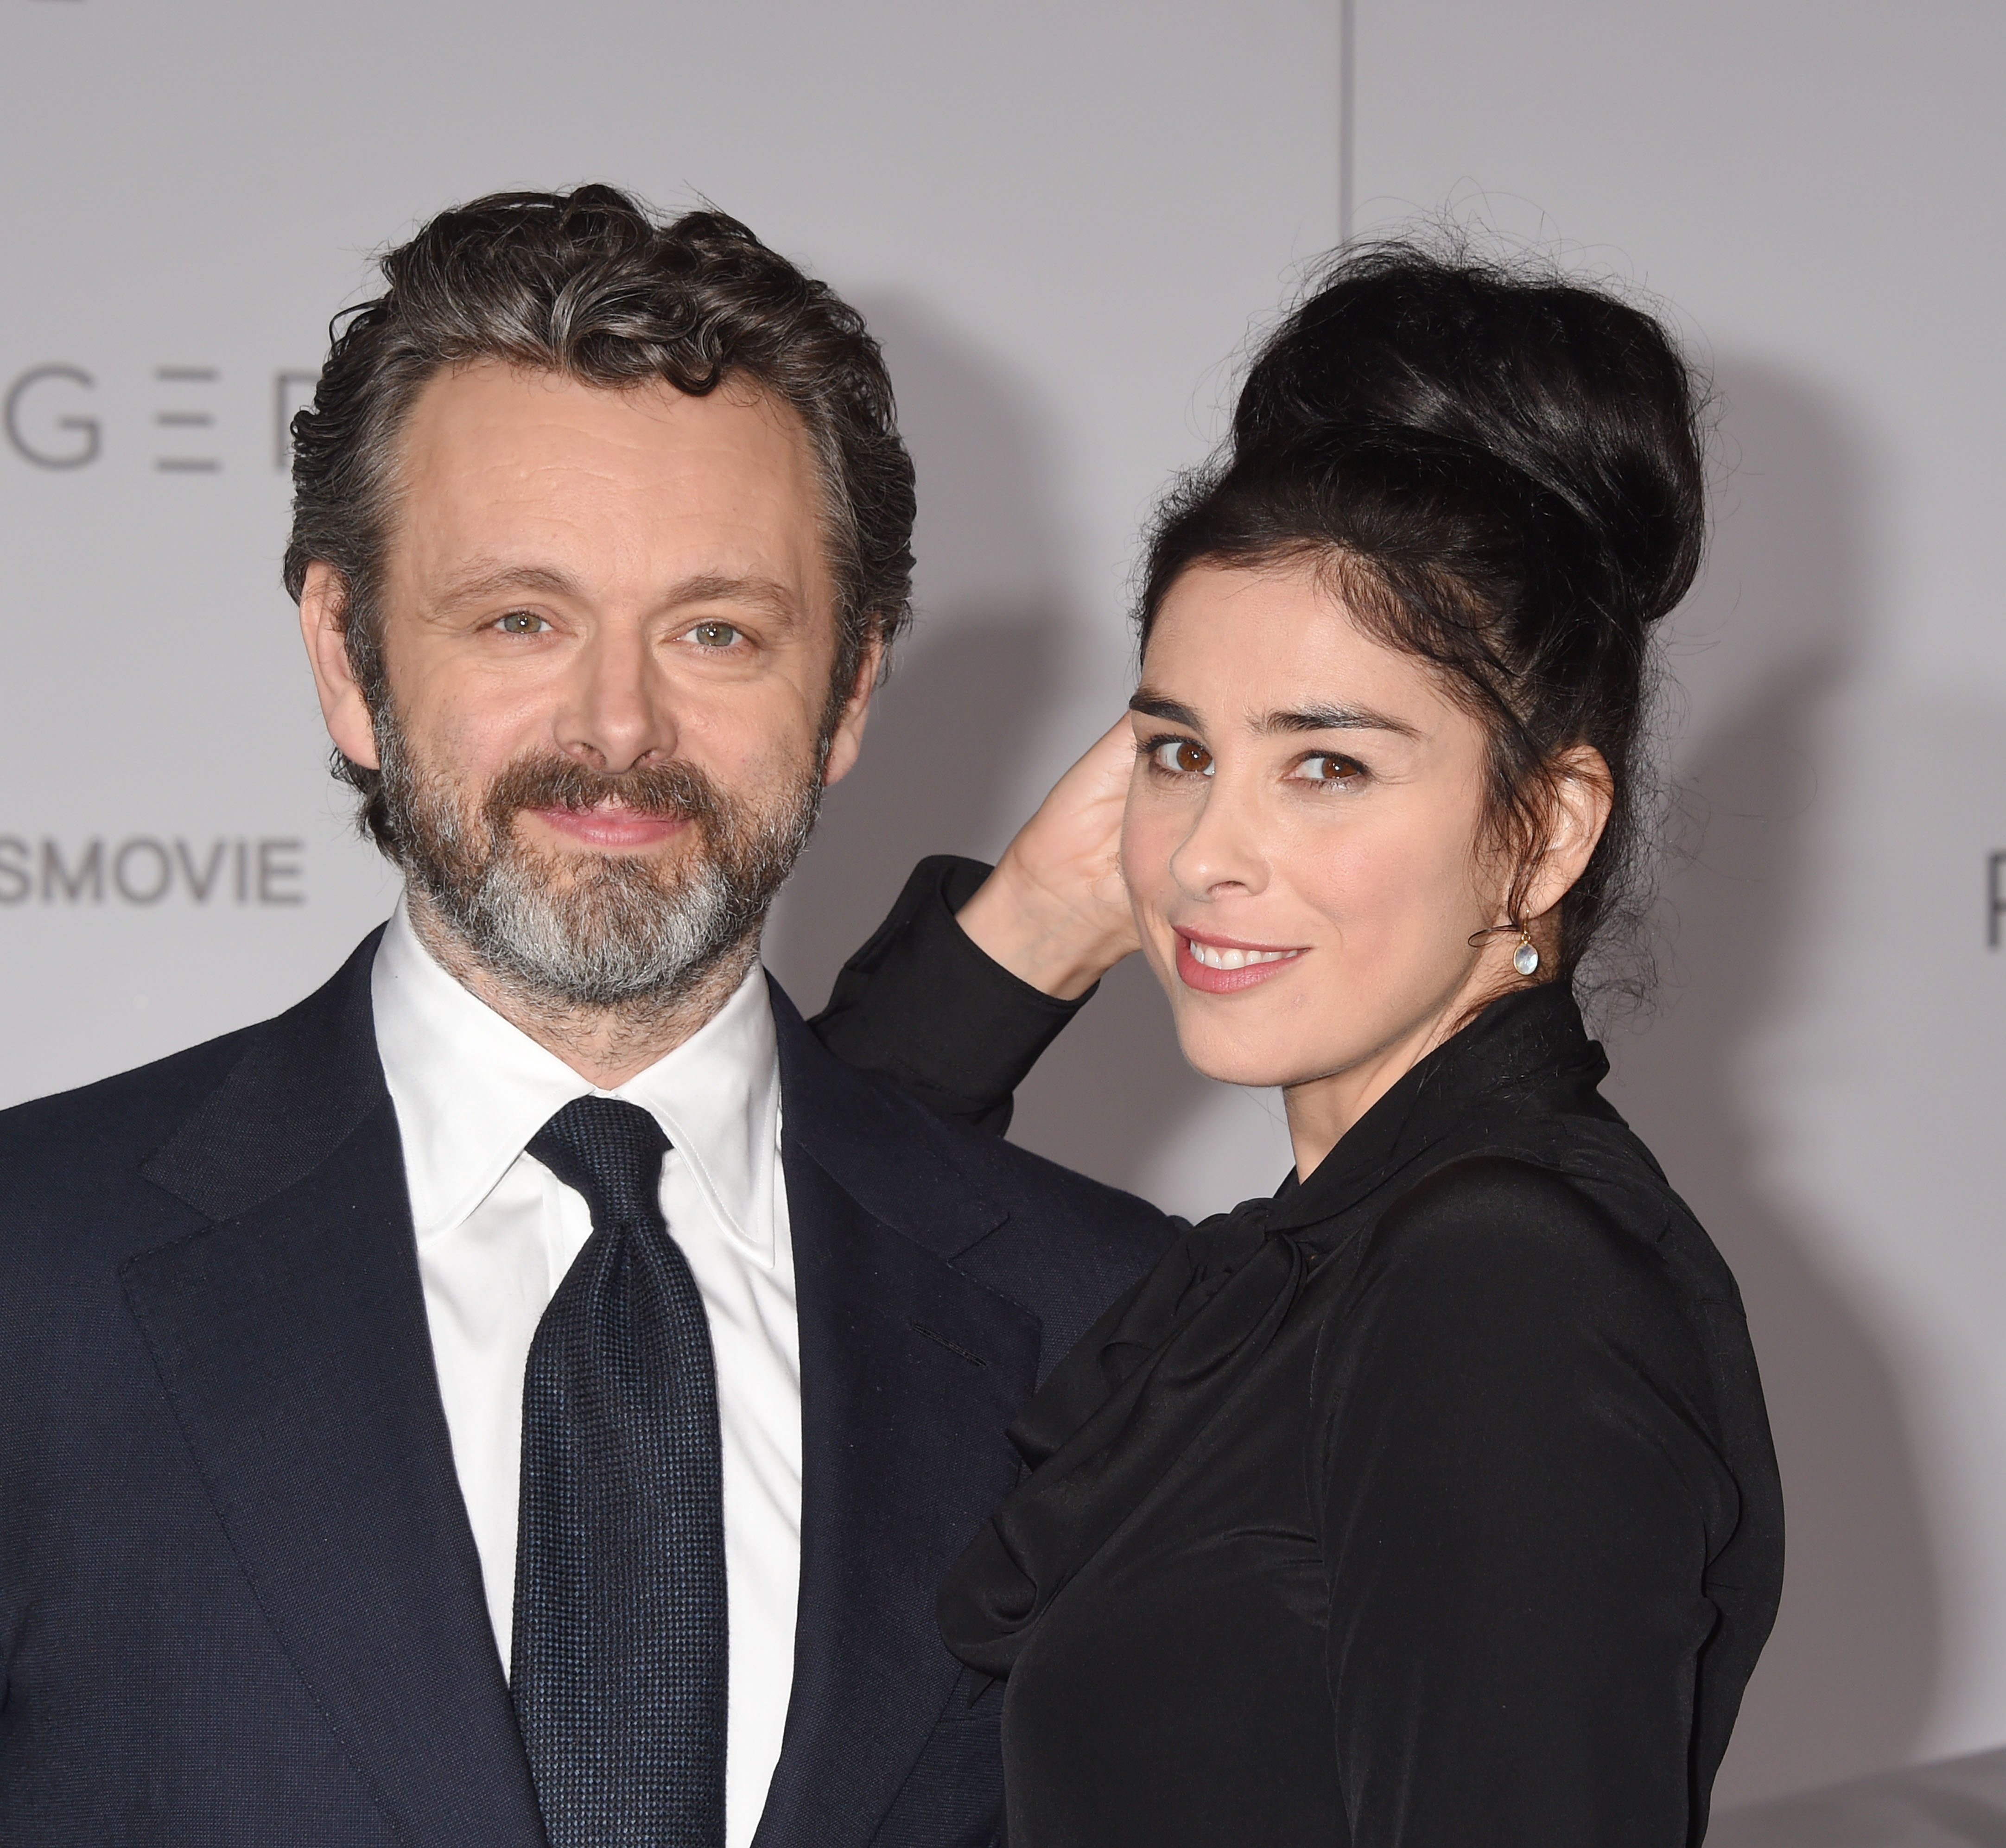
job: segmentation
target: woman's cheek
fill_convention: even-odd
[[[1321,826],[1301,829],[1288,843],[1286,858],[1276,870],[1307,907],[1345,938],[1370,928],[1390,894],[1398,892],[1401,883],[1397,869],[1387,863],[1392,857],[1352,830]]]
[[[1176,895],[1170,864],[1182,836],[1160,814],[1140,814],[1138,796],[1132,792],[1124,815],[1119,850],[1120,867],[1138,930],[1143,957],[1174,1006],[1182,998],[1182,985],[1176,973],[1176,943],[1165,914]]]
[[[1467,940],[1473,925],[1469,871],[1462,857],[1439,848],[1418,830],[1348,843],[1346,851],[1333,855],[1312,902],[1343,946],[1357,1007],[1394,1014],[1463,980],[1472,952]]]
[[[1159,917],[1169,896],[1170,864],[1181,836],[1176,816],[1165,814],[1161,804],[1150,801],[1147,794],[1131,794],[1124,813],[1119,850],[1121,875],[1138,910],[1138,920],[1146,924],[1152,917]]]

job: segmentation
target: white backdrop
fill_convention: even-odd
[[[1736,1264],[1751,1305],[1791,1498],[1790,1589],[1720,1791],[1729,1803],[2006,1740],[2006,1258],[1994,1234],[1993,1061],[2006,957],[1990,946],[1989,855],[2006,847],[2006,632],[1995,618],[1996,431],[2006,414],[1994,191],[2006,14],[1984,5],[1358,0],[1348,30],[1338,0],[1077,0],[1073,5],[353,1],[339,9],[216,0],[0,0],[0,1103],[86,1080],[276,1010],[319,980],[393,897],[381,864],[349,838],[277,570],[286,509],[282,426],[321,355],[327,316],[366,284],[366,253],[446,202],[494,188],[614,178],[670,207],[708,196],[858,301],[885,340],[920,473],[921,625],[773,931],[770,959],[811,1005],[920,851],[990,849],[1128,690],[1124,606],[1135,532],[1154,489],[1216,434],[1237,351],[1343,222],[1370,229],[1445,203],[1673,300],[1719,376],[1726,478],[1715,558],[1673,640],[1690,855],[1668,877],[1668,980],[1657,1017],[1614,1038],[1621,1098]],[[1272,1100],[1209,1088],[1183,1071],[1146,982],[1122,971],[1033,1082],[1018,1133],[1035,1146],[1188,1210],[1269,1187],[1287,1158]]]

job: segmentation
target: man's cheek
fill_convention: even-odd
[[[811,756],[804,752],[797,761],[790,741],[770,738],[748,740],[727,752],[691,748],[681,755],[706,778],[727,804],[762,806],[774,796],[794,787],[811,764]]]
[[[477,806],[493,785],[524,753],[511,748],[511,740],[490,731],[475,719],[449,712],[440,714],[420,747],[426,760],[445,770],[464,801]]]

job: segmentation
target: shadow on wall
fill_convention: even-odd
[[[1854,671],[1863,618],[1859,540],[1866,516],[1846,431],[1811,391],[1771,371],[1724,366],[1720,373],[1732,474],[1704,588],[1679,621],[1681,635],[1719,639],[1673,645],[1673,671],[1690,685],[1695,722],[1678,754],[1691,828],[1664,880],[1669,942],[1662,1012],[1633,1044],[1615,1035],[1622,1073],[1614,1093],[1714,1236],[1740,1279],[1765,1382],[1786,1494],[1788,1575],[1779,1624],[1751,1688],[1716,1797],[1720,1805],[1800,1789],[1904,1762],[1927,1715],[1938,1668],[1940,1613],[1929,1540],[1897,1388],[1862,1304],[1847,1299],[1821,1232],[1772,1182],[1761,1136],[1765,1100],[1748,1076],[1751,1057],[1779,1017],[1793,1009],[1796,959],[1819,906],[1811,766],[1829,696]]]
[[[1708,1836],[1709,1848],[2006,1848],[2006,1751],[1993,1751],[1860,1780],[1816,1794],[1755,1805],[1719,1819]]]
[[[891,368],[919,483],[917,621],[875,705],[860,763],[828,797],[822,823],[773,916],[765,959],[807,1012],[818,1008],[842,960],[873,931],[919,857],[943,851],[993,857],[1042,795],[1049,780],[1026,766],[1047,757],[1051,777],[1093,738],[1092,720],[1071,737],[1068,714],[1080,706],[1082,622],[1119,621],[1114,611],[1084,617],[1070,605],[1058,562],[1066,526],[1048,498],[1054,471],[1019,389],[908,302],[864,304]],[[1161,998],[1145,971],[1121,968],[1025,1086],[1012,1139],[1100,1178],[1131,1188],[1212,1088],[1182,1063]],[[1099,704],[1113,711],[1129,689],[1110,681]]]

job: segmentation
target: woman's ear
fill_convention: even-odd
[[[1528,920],[1540,917],[1556,906],[1584,874],[1607,823],[1613,804],[1613,783],[1604,758],[1590,745],[1578,744],[1561,753],[1550,767],[1545,842],[1540,857],[1529,870],[1524,885],[1524,913]]]

